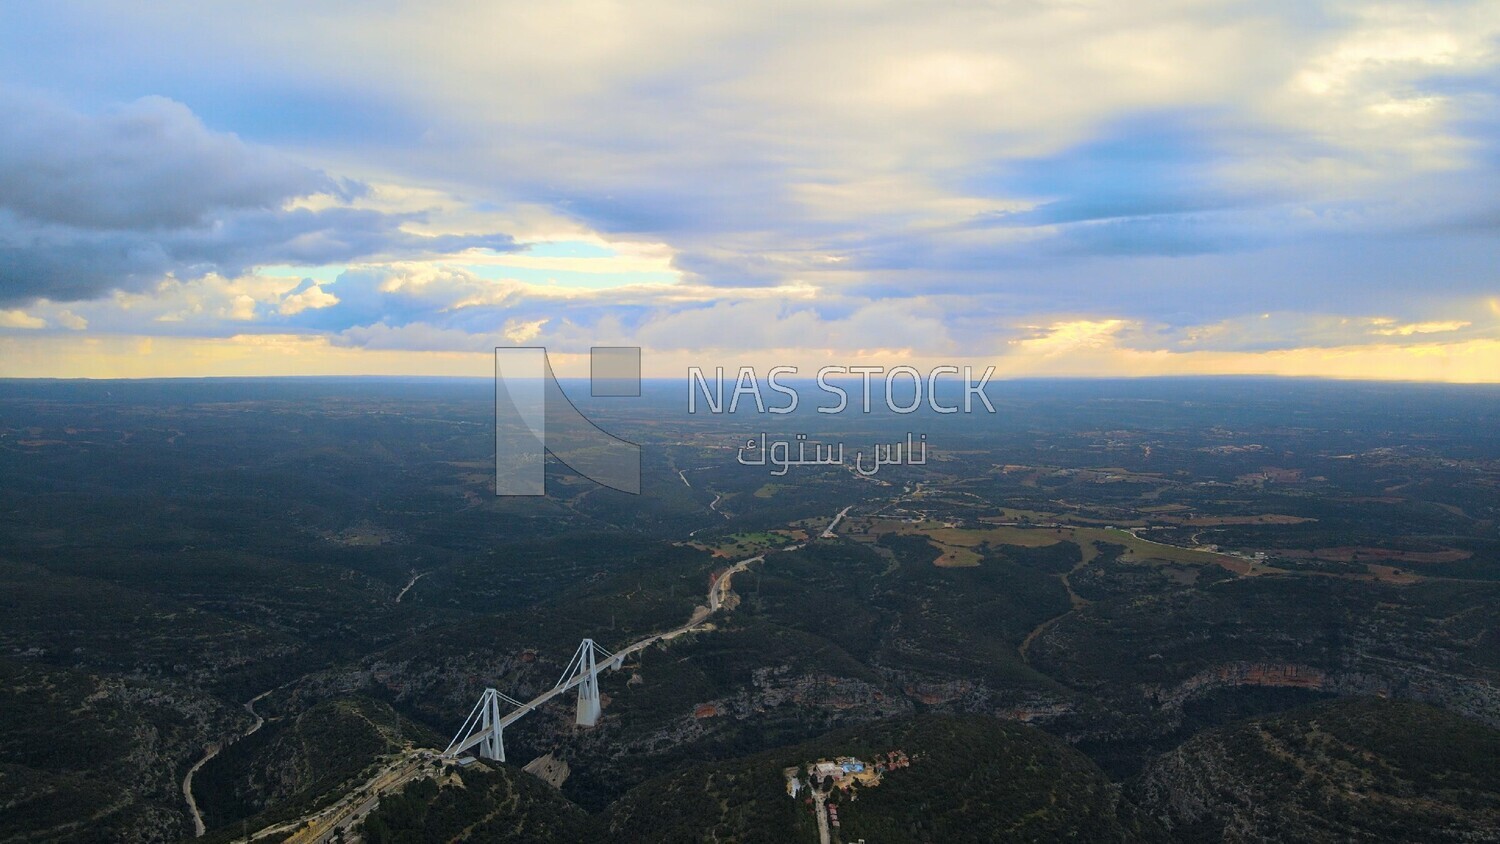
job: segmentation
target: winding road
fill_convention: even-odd
[[[201,837],[206,833],[206,827],[192,792],[192,781],[195,775],[203,766],[217,755],[222,748],[254,734],[264,725],[265,721],[255,710],[254,705],[271,693],[273,689],[261,693],[243,704],[243,708],[253,717],[254,722],[247,730],[225,742],[208,744],[202,757],[187,772],[182,782],[182,792],[194,823],[194,837]]]
[[[714,499],[709,505],[709,510],[716,513],[727,519],[731,518],[729,514],[718,509],[718,505],[722,499],[722,494],[716,493]],[[708,525],[696,529],[689,533],[687,537],[691,538],[703,530],[712,526]]]

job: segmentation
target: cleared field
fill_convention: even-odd
[[[1141,538],[1127,531],[1095,528],[1074,528],[1076,542],[1103,542],[1126,546],[1127,551],[1120,557],[1122,561],[1132,563],[1169,562],[1187,565],[1217,565],[1240,574],[1250,573],[1250,568],[1245,561],[1226,555],[1158,543]]]
[[[1025,547],[1041,547],[1055,544],[1065,538],[1065,534],[1074,528],[1030,528],[1003,526],[979,530],[939,527],[918,531],[926,534],[938,544],[971,548],[987,543],[994,545],[1009,545]]]
[[[1315,549],[1310,551],[1295,549],[1276,551],[1281,555],[1295,559],[1315,559],[1339,562],[1366,562],[1375,561],[1417,564],[1430,564],[1454,562],[1470,559],[1473,552],[1451,548],[1435,551],[1415,551],[1359,546],[1344,546]]]
[[[982,522],[993,523],[1029,522],[1042,524],[1061,523],[1086,526],[1146,527],[1152,525],[1164,525],[1205,528],[1231,526],[1294,525],[1317,521],[1316,519],[1275,513],[1213,516],[1207,515],[1186,515],[1182,512],[1191,508],[1181,503],[1130,508],[1112,515],[1088,514],[1066,510],[1055,512],[1002,508],[999,515],[980,518]],[[1067,502],[1058,502],[1071,507]]]
[[[1124,546],[1126,550],[1120,557],[1122,562],[1143,564],[1166,563],[1194,566],[1216,565],[1240,574],[1250,573],[1251,568],[1245,561],[1225,555],[1153,542],[1123,530],[1081,526],[1029,527],[1003,525],[981,529],[953,528],[937,522],[906,522],[894,520],[874,520],[869,523],[869,533],[873,535],[890,534],[926,536],[939,555],[933,564],[945,567],[977,565],[981,557],[974,549],[986,544],[992,546],[1046,547],[1062,541],[1073,541],[1083,550],[1087,562],[1097,553],[1095,542]]]
[[[802,530],[773,530],[769,531],[738,533],[723,538],[712,544],[701,542],[686,543],[690,546],[708,551],[716,556],[736,559],[757,554],[807,539],[807,533]]]
[[[1179,518],[1168,516],[1159,519],[1163,522],[1190,527],[1204,527],[1246,525],[1293,525],[1316,521],[1316,519],[1279,514],[1257,514],[1245,516],[1199,516]]]
[[[1047,512],[1035,510],[1028,510],[1009,508],[1002,508],[999,516],[981,518],[982,522],[1014,522],[1028,520],[1035,522],[1051,522],[1059,519],[1059,514],[1052,512]]]
[[[972,567],[980,565],[981,559],[980,555],[970,549],[936,545],[942,552],[938,558],[934,560],[934,565],[944,568],[967,567]]]
[[[1372,581],[1394,583],[1404,585],[1421,582],[1424,578],[1388,565],[1367,565],[1368,577]]]

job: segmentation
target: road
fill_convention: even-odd
[[[264,725],[264,719],[253,709],[256,703],[271,693],[274,689],[263,692],[246,702],[243,707],[254,719],[253,725],[243,733],[225,743],[211,743],[205,750],[204,754],[188,771],[183,779],[181,789],[194,823],[194,837],[200,837],[206,833],[206,827],[192,792],[192,781],[195,775],[203,766],[217,755],[223,747],[254,734]]]
[[[831,837],[829,823],[825,803],[826,795],[815,788],[812,790],[815,803],[814,810],[818,826],[820,844],[831,844]]]
[[[833,538],[837,536],[835,530],[839,524],[846,516],[853,505],[845,507],[836,515],[831,523],[821,534],[821,538]]]
[[[713,512],[717,513],[726,519],[731,518],[729,514],[722,511],[718,510],[718,505],[722,498],[722,494],[716,494],[714,499],[709,505],[709,509]],[[690,539],[698,533],[713,525],[706,525],[706,526],[698,528],[687,534]]]
[[[188,771],[183,780],[181,788],[192,818],[194,826],[194,837],[202,837],[206,832],[206,827],[192,792],[192,780],[196,773],[209,761],[216,756],[221,748],[220,743],[214,743],[207,746],[204,754]]]
[[[400,603],[405,595],[420,579],[428,574],[428,572],[422,572],[420,573],[414,573],[410,580],[399,592],[395,599],[395,603]]]
[[[727,520],[731,518],[730,514],[718,509],[719,504],[723,498],[722,494],[716,493],[714,498],[708,506],[709,510],[718,514]],[[711,525],[708,525],[695,529],[688,534],[688,538],[691,538],[701,531],[711,527]],[[689,485],[685,474],[682,473],[687,470],[679,470],[679,474],[682,478],[685,484]]]
[[[284,840],[286,844],[324,844],[340,831],[351,832],[378,805],[381,794],[401,788],[421,772],[424,764],[431,756],[431,751],[406,750],[392,765],[399,764],[398,768],[387,767],[379,771],[361,786],[314,815],[300,819],[296,825],[302,828]]]
[[[712,585],[708,594],[708,609],[710,614],[715,613],[723,606],[723,602],[727,597],[733,575],[744,571],[751,563],[764,561],[764,554],[738,561],[718,577]]]

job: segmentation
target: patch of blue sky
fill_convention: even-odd
[[[320,283],[333,283],[347,268],[342,265],[309,266],[289,265],[266,265],[258,268],[257,275],[271,277],[286,277],[311,278]]]
[[[534,257],[561,258],[607,258],[616,257],[619,253],[610,247],[586,241],[548,241],[529,244],[524,254]]]
[[[386,144],[416,143],[426,127],[393,99],[342,87],[315,90],[305,79],[273,79],[269,80],[243,80],[235,86],[236,97],[216,95],[226,83],[211,81],[204,83],[180,82],[168,89],[173,97],[186,103],[211,127],[230,130],[249,140],[264,143],[368,143],[372,138]]]
[[[485,279],[509,279],[537,285],[554,284],[559,287],[594,290],[644,284],[675,284],[678,279],[676,273],[662,270],[612,271],[602,267],[599,271],[568,270],[555,268],[522,267],[500,264],[470,264],[460,266]]]
[[[996,216],[995,221],[1007,225],[1048,225],[1201,212],[1243,205],[1247,199],[1216,175],[1227,159],[1213,111],[1186,110],[1178,112],[1159,111],[1118,121],[1095,138],[1051,156],[1023,161],[1002,161],[980,170],[973,181],[980,190],[1002,195],[1018,195],[1044,198],[1044,203],[1032,210]]]

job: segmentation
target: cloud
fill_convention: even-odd
[[[146,97],[90,117],[35,97],[0,91],[0,108],[8,114],[0,129],[0,202],[21,221],[96,230],[147,231],[201,226],[223,211],[238,209],[276,209],[294,197],[345,189],[328,176],[266,149],[249,145],[232,134],[209,131],[186,106],[163,97]]]
[[[548,322],[548,318],[526,321],[508,320],[502,330],[503,336],[512,343],[519,345],[535,339],[541,332],[542,327]]]
[[[482,351],[498,345],[544,345],[563,352],[599,345],[641,345],[655,354],[743,353],[756,354],[813,349],[850,356],[880,352],[898,355],[953,352],[958,347],[938,308],[901,302],[852,299],[791,302],[760,296],[710,302],[677,301],[663,290],[650,295],[627,293],[637,301],[620,301],[620,291],[604,291],[579,300],[539,296],[533,288],[515,292],[501,304],[462,312],[426,307],[343,328],[334,337],[337,344],[383,350],[433,351],[438,350]]]
[[[233,321],[249,321],[256,318],[256,302],[254,298],[245,294],[235,295],[228,307],[221,310],[220,315],[226,319]]]
[[[88,321],[84,318],[71,312],[70,310],[64,309],[58,311],[53,318],[54,323],[61,327],[75,331],[81,331],[88,328]]]
[[[95,298],[111,290],[141,290],[169,275],[187,279],[213,273],[236,275],[269,263],[329,263],[375,257],[418,258],[475,248],[514,250],[514,240],[503,234],[418,234],[407,227],[425,221],[422,213],[389,213],[347,206],[362,191],[360,186],[297,163],[279,152],[248,144],[233,135],[208,129],[182,104],[152,96],[92,116],[68,110],[40,98],[0,90],[0,106],[8,115],[0,126],[0,302],[21,303],[41,298],[67,302]],[[319,197],[322,208],[294,204]]]
[[[0,327],[27,329],[38,329],[46,327],[46,321],[40,318],[32,316],[19,309],[0,310]]]
[[[278,306],[278,312],[284,316],[293,316],[306,310],[314,310],[330,307],[339,303],[337,296],[329,293],[316,284],[304,283],[299,288],[283,297]]]
[[[1450,333],[1469,327],[1472,323],[1465,320],[1432,321],[1426,322],[1402,324],[1394,324],[1393,320],[1383,319],[1378,321],[1379,327],[1375,329],[1374,333],[1384,336],[1409,336],[1417,334]]]
[[[1457,343],[1495,337],[1494,324],[1476,324],[1469,319],[1437,318],[1405,323],[1392,318],[1332,313],[1308,313],[1276,311],[1186,325],[1134,324],[1131,330],[1119,332],[1115,338],[1121,347],[1142,351],[1267,353],[1292,349],[1327,349],[1367,344],[1394,347],[1430,344],[1434,342]],[[1432,315],[1473,313],[1481,304],[1466,298],[1444,301],[1440,306],[1428,305]]]
[[[507,194],[562,206],[600,231],[658,236],[678,248],[677,265],[700,283],[733,286],[806,280],[835,262],[856,282],[863,271],[902,271],[912,296],[928,288],[935,271],[988,269],[993,280],[1018,263],[1118,255],[1179,256],[1258,250],[1335,232],[1399,233],[1454,212],[1433,175],[1483,165],[1470,120],[1492,108],[1495,23],[1482,4],[1270,5],[1231,3],[1069,7],[960,5],[934,13],[908,5],[879,3],[847,16],[715,9],[684,17],[666,5],[642,3],[618,37],[589,38],[570,53],[577,67],[559,68],[530,41],[493,60],[467,52],[461,38],[439,63],[423,67],[425,108],[456,121],[439,155],[421,156],[412,166],[430,175],[503,185]],[[555,37],[558,20],[543,14],[500,38]],[[502,3],[483,13],[448,11],[474,25],[513,20]],[[359,43],[384,46],[395,32],[379,25],[357,31]],[[441,85],[445,65],[467,80],[492,79],[494,88]],[[518,73],[537,83],[523,92],[503,85]],[[1307,75],[1334,74],[1337,83],[1312,90]],[[1451,95],[1455,75],[1470,80],[1470,94]],[[473,90],[496,90],[492,101],[476,101]],[[502,131],[509,144],[487,142]]]
[[[1054,323],[1045,327],[1037,327],[1033,329],[1036,333],[1031,336],[1011,341],[1022,354],[1049,356],[1063,355],[1083,350],[1099,349],[1115,346],[1119,335],[1124,331],[1135,326],[1124,320],[1116,319],[1100,320],[1075,320]]]
[[[0,304],[58,329],[64,305],[90,332],[252,337],[258,332],[320,338],[294,349],[481,352],[494,343],[642,344],[669,355],[802,348],[912,356],[967,351],[1044,361],[1182,365],[1188,355],[1303,353],[1368,344],[1392,350],[1476,342],[1491,336],[1500,213],[1500,21],[1487,1],[919,4],[879,0],[846,14],[798,3],[545,7],[519,2],[437,4],[373,17],[360,5],[332,3],[310,18],[297,4],[272,0],[235,19],[189,3],[132,4],[103,0],[83,15],[51,7],[0,14],[0,73],[58,94],[2,94],[10,120],[0,130]],[[609,244],[612,272],[578,256],[526,255],[512,239]]]

